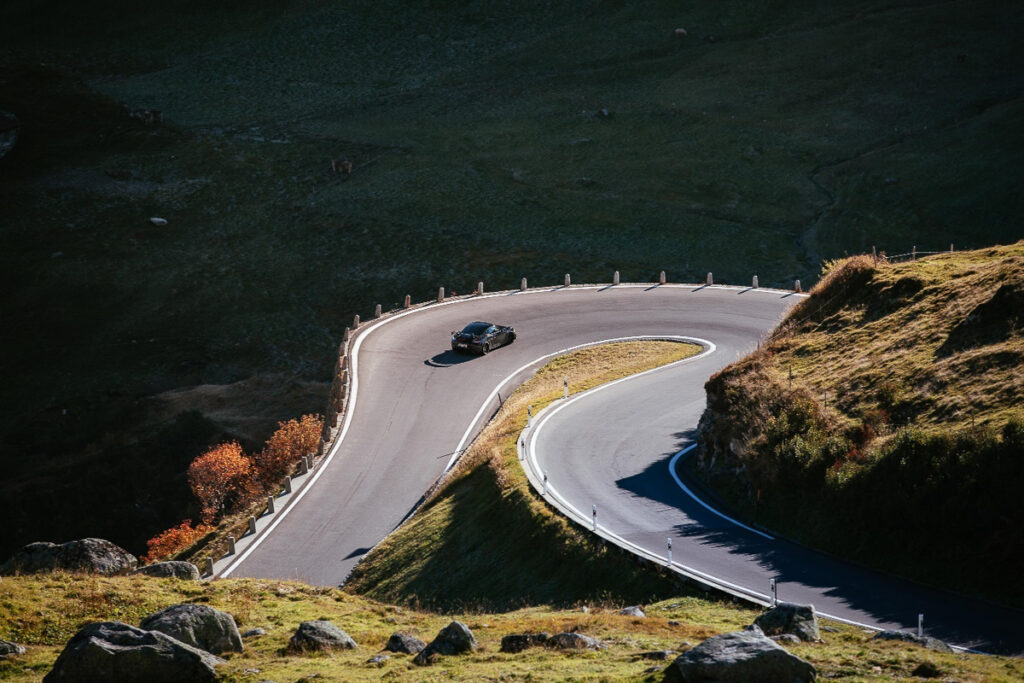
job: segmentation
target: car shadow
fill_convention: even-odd
[[[448,350],[424,361],[424,364],[432,367],[443,368],[450,367],[470,361],[476,357],[470,354],[461,354]]]

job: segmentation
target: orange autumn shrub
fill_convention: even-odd
[[[192,520],[188,519],[177,526],[164,531],[147,541],[148,553],[141,558],[144,564],[148,564],[162,560],[189,546],[197,540],[213,530],[213,526],[202,524],[192,527]]]
[[[318,445],[323,423],[320,415],[304,415],[300,418],[278,423],[278,428],[266,443],[264,448],[256,457],[257,476],[264,487],[269,488],[275,485],[289,473],[294,465],[302,456],[315,452]]]
[[[200,503],[203,521],[207,524],[223,513],[237,508],[253,500],[258,491],[255,479],[255,469],[251,460],[244,453],[241,446],[236,441],[217,445],[195,459],[188,468],[188,477],[189,485]]]

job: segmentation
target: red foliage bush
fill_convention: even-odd
[[[300,418],[278,423],[278,428],[266,443],[264,449],[255,457],[257,476],[265,489],[274,486],[289,473],[293,465],[303,456],[314,452],[318,444],[323,423],[320,415],[304,415]]]
[[[162,560],[174,554],[187,547],[211,531],[214,527],[204,524],[200,524],[193,528],[191,520],[186,520],[179,525],[166,530],[147,541],[148,553],[141,558],[144,564],[148,564]]]
[[[188,479],[191,489],[201,504],[203,522],[208,523],[224,512],[245,504],[252,500],[258,491],[254,478],[255,472],[252,462],[244,453],[241,447],[236,441],[217,445],[193,460],[188,470]]]

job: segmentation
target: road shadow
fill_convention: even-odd
[[[467,362],[475,358],[475,356],[468,354],[461,354],[448,350],[424,361],[424,364],[432,367],[443,368],[451,367],[457,365]]]
[[[1024,647],[1024,637],[1019,629],[1020,610],[978,601],[848,562],[782,538],[768,540],[725,520],[704,508],[677,485],[668,469],[675,452],[662,454],[640,472],[616,481],[618,487],[636,497],[679,510],[679,522],[672,526],[676,558],[686,558],[704,547],[711,554],[724,551],[730,559],[724,563],[754,563],[765,578],[761,593],[768,593],[768,578],[778,579],[780,600],[787,600],[786,583],[804,584],[884,623],[899,624],[903,628],[914,628],[918,613],[926,613],[928,634],[949,642],[968,643],[985,652],[1018,654]],[[686,471],[684,456],[677,464],[676,473],[697,496],[703,493]],[[692,442],[685,432],[679,434],[682,448]],[[723,513],[735,517],[735,511],[724,509]],[[721,503],[705,500],[717,509]]]
[[[369,547],[364,547],[360,548],[356,548],[343,559],[350,559],[356,557],[362,556],[369,552],[373,548]]]

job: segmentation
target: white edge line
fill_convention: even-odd
[[[432,310],[438,307],[498,297],[551,292],[563,289],[570,291],[616,288],[624,289],[657,287],[680,288],[736,289],[770,293],[785,293],[805,298],[806,294],[769,288],[751,289],[739,286],[719,285],[702,285],[679,283],[660,285],[649,283],[628,284],[616,285],[588,285],[548,288],[532,288],[525,291],[510,290],[441,302],[432,302],[374,321],[357,334],[350,356],[351,388],[343,425],[330,451],[301,489],[275,517],[269,526],[259,532],[245,550],[235,558],[219,573],[215,572],[213,578],[227,578],[271,533],[314,485],[339,450],[346,434],[356,405],[358,384],[357,362],[358,352],[364,338],[381,326],[411,314]],[[524,366],[508,377],[497,387],[475,416],[446,467],[444,474],[454,466],[467,439],[486,407],[504,384],[517,374],[529,367],[532,363]],[[584,344],[567,350],[585,347],[592,344]]]
[[[680,488],[695,501],[707,510],[721,518],[737,526],[771,541],[776,540],[773,536],[744,524],[724,514],[704,501],[685,485],[675,471],[676,465],[681,456],[696,448],[697,444],[693,443],[675,454],[670,461],[669,466],[669,471],[675,481]]]

